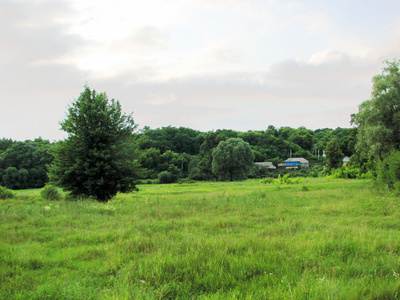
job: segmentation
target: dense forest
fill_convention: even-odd
[[[328,143],[336,137],[343,155],[351,157],[354,152],[357,130],[353,128],[319,129],[315,131],[301,127],[296,129],[289,127],[275,128],[273,125],[262,131],[252,131],[242,132],[226,129],[207,132],[182,127],[178,128],[169,126],[164,128],[151,129],[147,127],[137,131],[132,137],[129,147],[130,151],[134,151],[134,157],[140,165],[139,179],[159,179],[163,182],[172,182],[186,178],[196,180],[215,180],[216,176],[212,172],[212,153],[221,141],[225,141],[230,138],[239,138],[248,143],[253,151],[255,162],[263,162],[270,161],[276,166],[291,156],[296,157],[304,157],[315,164],[324,165],[323,154]],[[36,188],[44,186],[48,180],[47,171],[54,158],[51,149],[56,146],[58,142],[51,143],[40,138],[30,141],[15,141],[3,138],[0,142],[0,184],[8,188],[15,189]],[[254,168],[249,177],[261,177],[267,175]]]

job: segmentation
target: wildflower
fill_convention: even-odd
[[[51,209],[51,207],[50,206],[46,206],[43,208],[47,211]]]

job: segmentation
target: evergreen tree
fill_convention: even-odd
[[[102,202],[108,201],[118,192],[127,192],[135,189],[135,181],[138,168],[136,162],[132,156],[131,139],[135,127],[132,116],[123,114],[119,102],[113,99],[109,101],[105,93],[98,94],[85,85],[85,89],[78,98],[68,109],[67,118],[60,123],[62,129],[68,133],[68,138],[55,146],[55,159],[51,169],[50,178],[57,184],[75,196],[91,196]]]

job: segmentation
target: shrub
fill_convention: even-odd
[[[336,169],[331,169],[331,172],[332,178],[338,179],[336,178],[355,179],[355,178],[360,179],[365,178],[365,174],[363,177],[360,168],[348,166],[346,166]]]
[[[41,191],[40,193],[42,198],[46,200],[60,200],[61,198],[61,196],[58,190],[55,186],[51,185],[46,185]]]
[[[14,197],[14,192],[12,190],[5,188],[7,187],[0,186],[0,199],[10,199]]]
[[[259,181],[262,183],[268,184],[273,183],[274,179],[269,177],[266,177],[262,179]]]
[[[301,187],[301,191],[309,191],[309,188],[306,186],[304,185]]]
[[[196,181],[189,178],[182,178],[177,181],[179,184],[191,184],[196,183]]]
[[[275,184],[299,184],[304,182],[304,178],[302,177],[298,177],[290,178],[290,174],[285,174],[282,178],[280,174],[277,179],[272,180],[272,183]]]
[[[355,167],[353,168],[345,166],[343,171],[344,173],[344,178],[354,179],[357,178],[361,178],[361,172],[360,168]]]
[[[336,179],[340,178],[344,178],[343,171],[341,168],[336,169],[332,168],[331,170],[331,174],[332,178]]]
[[[168,171],[164,171],[160,173],[159,172],[158,179],[159,183],[163,184],[168,183],[173,183],[177,181],[178,177],[174,174]]]
[[[299,184],[304,182],[304,178],[302,177],[295,177],[297,178],[292,179],[292,184]]]

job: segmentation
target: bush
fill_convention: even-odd
[[[309,191],[309,188],[306,186],[304,185],[301,187],[301,191]]]
[[[164,171],[160,173],[159,172],[158,179],[159,183],[163,184],[168,183],[173,183],[177,181],[178,180],[178,176],[168,171]]]
[[[355,168],[353,168],[345,166],[343,171],[344,173],[344,177],[347,178],[351,179],[360,178],[361,174],[361,172],[360,168],[353,167]]]
[[[341,168],[336,169],[332,168],[331,170],[331,174],[332,178],[336,179],[340,178],[344,178],[343,171]]]
[[[46,185],[41,191],[40,193],[42,198],[46,200],[60,200],[61,198],[61,196],[58,190],[55,186],[51,185]]]
[[[269,184],[273,183],[273,180],[275,179],[268,177],[266,177],[260,180],[261,183]]]
[[[283,177],[279,174],[278,178],[275,179],[269,178],[268,177],[261,180],[260,182],[268,184],[275,184],[279,185],[282,184],[299,184],[304,182],[304,178],[302,177],[298,177],[290,178],[290,174],[285,174]]]
[[[334,178],[337,179],[337,178],[352,179],[364,179],[366,178],[366,174],[361,172],[361,169],[357,167],[347,166],[342,167],[337,169],[331,169],[330,175]],[[328,175],[330,174],[328,173],[327,173]]]
[[[9,189],[5,188],[7,187],[0,186],[0,199],[10,199],[14,197],[14,192]]]
[[[196,183],[196,181],[189,178],[182,178],[177,181],[179,184],[191,184]]]

